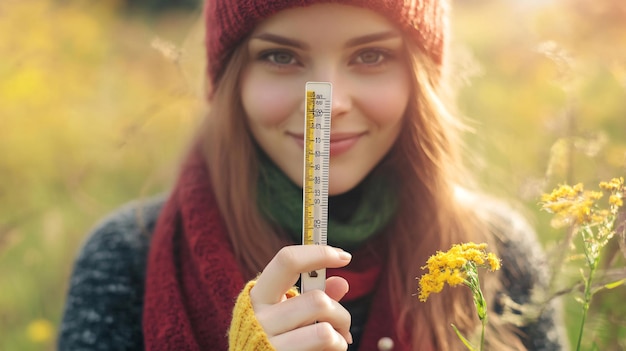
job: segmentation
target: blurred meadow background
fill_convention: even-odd
[[[167,191],[175,176],[179,159],[200,119],[204,57],[200,5],[194,0],[2,0],[0,10],[0,350],[52,350],[74,257],[89,230],[107,213],[127,201]],[[558,249],[564,233],[549,226],[550,216],[538,210],[539,196],[558,184],[582,182],[596,190],[598,181],[626,175],[626,6],[623,0],[454,0],[452,53],[459,111],[476,133],[468,135],[468,164],[476,171],[481,187],[514,203],[535,225],[546,250]],[[585,350],[626,350],[626,289],[621,286],[596,296],[585,332]],[[574,340],[580,319],[580,305],[569,295],[563,298],[569,335]],[[603,266],[624,271],[625,257],[615,239],[607,248]],[[559,270],[558,280],[566,282],[577,277],[579,263],[573,261],[568,269]]]

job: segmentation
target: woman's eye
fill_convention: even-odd
[[[291,54],[287,52],[271,52],[264,55],[263,54],[264,59],[265,59],[274,64],[281,65],[290,65],[295,63],[296,61],[294,55]]]
[[[374,65],[380,63],[386,58],[386,54],[380,51],[376,50],[369,50],[363,52],[358,55],[357,60],[358,63],[369,65]]]

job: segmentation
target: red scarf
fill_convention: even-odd
[[[148,259],[143,316],[143,329],[146,350],[191,350],[228,350],[227,334],[235,299],[246,284],[235,260],[231,244],[214,197],[204,159],[199,151],[194,150],[185,164],[176,186],[161,213],[152,240]],[[371,249],[375,247],[381,252],[380,242],[367,245],[353,254],[353,260],[346,269],[328,269],[329,275],[343,276],[350,283],[350,291],[344,299],[354,299],[373,292],[374,297],[361,341],[360,351],[377,351],[378,340],[383,337],[391,337],[395,343],[394,351],[410,350],[396,336],[390,304],[386,278],[380,275],[384,260],[381,255],[373,255]]]

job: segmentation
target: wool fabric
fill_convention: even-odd
[[[255,27],[260,22],[278,12],[290,8],[308,6],[319,3],[335,3],[360,7],[372,10],[386,17],[401,28],[409,39],[413,41],[436,65],[442,65],[448,24],[446,23],[448,8],[447,0],[207,0],[205,8],[206,32],[205,36],[208,64],[208,77],[214,87],[218,84],[222,73],[235,47],[239,45]]]
[[[382,174],[377,169],[355,188],[347,193],[329,197],[328,230],[328,244],[352,251],[362,244],[368,239],[378,233],[390,223],[396,211],[397,205],[396,192],[392,185],[392,180]],[[257,199],[258,207],[261,211],[270,221],[279,225],[296,242],[300,242],[302,238],[302,231],[303,195],[302,188],[293,183],[265,154],[259,152],[260,168]]]
[[[275,350],[269,341],[267,335],[258,321],[255,316],[252,305],[250,295],[250,291],[257,282],[254,280],[248,282],[238,297],[233,312],[233,318],[229,330],[229,351],[273,351]],[[286,298],[290,298],[298,295],[298,291],[294,288],[285,293]]]

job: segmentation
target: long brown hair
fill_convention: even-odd
[[[463,169],[460,154],[462,124],[449,113],[442,98],[443,92],[439,69],[415,47],[407,44],[407,54],[413,73],[413,86],[414,96],[407,109],[401,134],[383,164],[398,180],[399,212],[385,234],[389,237],[387,271],[390,295],[397,303],[391,307],[398,317],[398,330],[408,332],[416,351],[425,340],[431,340],[436,350],[455,350],[458,343],[449,323],[454,323],[461,331],[472,332],[478,324],[468,289],[445,289],[442,293],[431,296],[428,303],[420,303],[415,296],[417,289],[417,279],[422,273],[421,268],[429,256],[439,250],[447,250],[453,243],[490,241],[485,227],[475,212],[456,199],[458,184],[463,184],[468,175]],[[229,233],[234,252],[245,278],[252,279],[261,271],[284,244],[283,234],[264,219],[257,207],[256,199],[258,167],[254,141],[248,128],[240,97],[239,78],[248,58],[246,41],[234,51],[212,95],[207,118],[202,129],[203,147],[217,201]],[[488,342],[499,350],[524,350],[509,329],[500,326],[498,319],[490,316],[490,328],[494,330],[488,334]],[[493,296],[498,286],[495,277],[485,280],[485,296]]]

